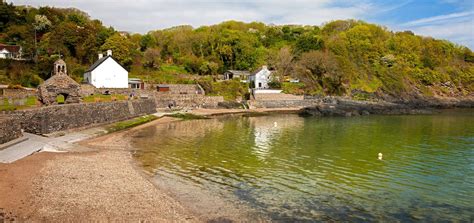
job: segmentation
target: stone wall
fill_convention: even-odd
[[[26,110],[21,110],[10,113],[10,117],[14,118],[24,131],[36,134],[46,134],[58,131],[88,126],[88,127],[103,124],[124,120],[144,115],[151,114],[156,112],[156,105],[154,99],[145,99],[141,100],[121,101],[95,103],[58,105]]]
[[[0,116],[0,144],[2,144],[20,137],[22,136],[21,128],[18,122],[15,122],[15,120],[11,118]]]
[[[1,89],[0,90],[0,98],[17,99],[22,99],[27,98],[32,96],[36,96],[36,90],[30,89],[17,89],[3,88]]]
[[[175,104],[177,108],[217,108],[219,102],[223,102],[224,98],[221,96],[207,96],[199,94],[172,94],[165,92],[154,92],[153,95],[155,99],[157,107],[162,108],[167,108],[170,103]]]
[[[162,84],[169,87],[169,92],[167,93],[176,94],[200,94],[204,95],[205,93],[204,91],[199,85],[195,84]],[[157,89],[158,84],[149,84],[144,87],[148,90],[156,91]]]
[[[265,100],[257,101],[253,100],[248,102],[250,107],[253,108],[282,108],[301,107],[305,107],[314,106],[320,103],[322,101],[317,99],[312,99],[310,100]]]
[[[280,93],[262,93],[260,94],[254,94],[254,99],[260,101],[264,101],[262,100],[269,101],[275,101],[279,100],[282,101],[299,100],[303,100],[305,96],[301,95],[296,95]]]

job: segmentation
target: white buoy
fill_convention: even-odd
[[[378,153],[378,159],[381,160],[383,159],[383,154],[382,153]]]
[[[277,125],[277,122],[274,122],[274,127],[277,127],[278,123]]]

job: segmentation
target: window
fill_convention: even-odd
[[[260,83],[262,82],[258,83],[258,87],[261,88],[262,87],[262,83]]]

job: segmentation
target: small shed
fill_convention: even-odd
[[[231,70],[227,70],[224,74],[223,76],[224,80],[240,79],[241,82],[246,82],[248,81],[248,77],[252,74],[248,71]]]
[[[160,92],[168,92],[170,91],[170,87],[167,85],[157,85],[157,91]]]
[[[137,78],[129,78],[128,81],[129,88],[134,89],[144,89],[144,83],[141,79]]]

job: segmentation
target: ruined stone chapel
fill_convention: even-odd
[[[54,64],[52,75],[51,77],[38,87],[38,99],[45,105],[49,105],[58,104],[58,96],[64,96],[64,104],[71,103],[79,103],[81,100],[80,92],[81,86],[75,81],[67,75],[67,68],[66,64],[62,59],[58,59]]]

